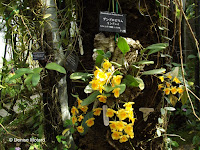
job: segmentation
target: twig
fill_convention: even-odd
[[[29,34],[32,39],[33,39],[29,29],[25,23],[23,18],[24,17],[20,16],[21,19],[25,27],[26,27]]]
[[[186,83],[184,72],[183,61],[183,54],[182,50],[181,37],[181,28],[182,14],[180,14],[179,25],[178,31],[179,35],[178,33],[179,39],[180,54],[181,64],[181,69],[183,80],[187,95],[191,105],[194,116],[200,121],[200,119],[197,115],[194,109],[194,107],[192,101],[190,97]],[[179,2],[181,3],[177,2],[179,1],[177,0],[176,1],[179,5],[180,8],[182,8],[182,1]]]
[[[180,136],[181,135],[171,134],[165,134],[163,135],[170,136],[174,136],[178,137],[183,141],[187,141]]]
[[[200,101],[200,98],[194,93],[189,89],[188,90],[194,97]]]

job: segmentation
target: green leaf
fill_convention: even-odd
[[[192,141],[193,143],[193,145],[199,144],[200,142],[200,138],[197,134],[196,136],[194,136]]]
[[[110,58],[111,57],[111,53],[112,52],[108,51],[103,55],[105,58]]]
[[[173,141],[172,140],[171,145],[175,147],[179,147],[179,144],[175,141]]]
[[[110,86],[111,85],[107,85],[105,86],[104,87],[104,91],[108,92],[108,93],[112,91],[113,89],[114,91],[114,87]]]
[[[184,91],[182,96],[181,99],[182,105],[186,104],[188,97],[186,91]]]
[[[85,93],[92,93],[93,89],[92,90],[91,84],[90,84],[86,86],[84,90]]]
[[[112,61],[110,61],[110,63],[117,66],[117,67],[121,67],[122,65]]]
[[[50,17],[52,15],[50,14],[45,14],[43,17],[43,19],[46,19]]]
[[[190,59],[196,58],[197,56],[191,54],[190,56],[189,54],[187,58]]]
[[[130,49],[129,45],[128,45],[126,40],[122,37],[119,37],[118,40],[117,45],[118,47],[124,55],[130,50]]]
[[[10,80],[13,80],[18,78],[25,74],[35,73],[30,69],[28,68],[21,68],[15,71],[15,75],[10,78]]]
[[[39,74],[42,70],[44,68],[39,68],[41,67],[37,68],[34,68],[33,71],[34,73],[38,73]]]
[[[78,80],[79,79],[85,81],[90,78],[93,74],[86,73],[78,72],[74,72],[76,73],[72,73],[70,76],[70,79],[74,80]]]
[[[119,93],[121,94],[125,91],[126,87],[126,84],[121,84],[117,86],[114,87],[116,88],[120,88]]]
[[[162,68],[164,69],[155,69],[143,72],[142,75],[147,75],[160,74],[164,73],[166,70],[167,69]]]
[[[27,74],[31,73],[35,73],[29,68],[20,68],[14,72],[17,74],[21,74],[20,73],[26,74],[27,72]]]
[[[135,78],[136,80],[139,84],[139,87],[142,91],[145,87],[145,85],[142,79],[138,77]]]
[[[15,75],[10,78],[10,80],[13,80],[18,78],[22,76],[23,75],[25,74],[23,73],[16,73]]]
[[[144,65],[149,64],[154,64],[154,61],[144,60],[134,63],[136,64],[140,64]]]
[[[100,95],[100,92],[99,91],[95,91],[95,92],[88,96],[87,98],[82,101],[81,105],[83,106],[88,105],[95,101],[98,95]]]
[[[124,79],[123,78],[123,83],[124,83],[129,87],[138,87],[139,85],[139,84],[136,79],[132,76],[130,75],[126,75]]]
[[[35,72],[32,76],[32,85],[35,86],[39,83],[40,79],[40,74],[36,73]]]
[[[32,78],[33,74],[29,74],[26,78],[24,82],[25,84],[29,84],[32,80]]]
[[[80,95],[76,95],[71,93],[72,96],[76,98],[80,97],[78,96]]]
[[[165,107],[163,108],[169,111],[173,111],[177,110],[173,107]]]
[[[53,70],[57,71],[61,73],[66,74],[66,72],[65,68],[53,62],[48,64],[45,66],[46,69]]]
[[[56,138],[59,143],[61,143],[62,137],[59,135],[57,135]]]
[[[158,52],[168,47],[169,44],[167,43],[156,43],[158,44],[154,44],[147,47],[145,51],[148,49],[150,50],[148,53],[148,55],[150,55],[154,53]]]
[[[101,67],[101,65],[104,59],[104,56],[102,55],[97,55],[95,63],[96,66]]]
[[[106,54],[105,53],[103,50],[94,49],[93,52],[97,52],[97,54],[102,55]]]

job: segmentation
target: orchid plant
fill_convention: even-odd
[[[89,84],[85,88],[84,92],[90,94],[86,99],[82,100],[80,98],[78,95],[74,95],[76,98],[76,105],[71,108],[72,119],[72,123],[74,127],[80,134],[84,134],[87,132],[88,128],[93,126],[95,122],[95,118],[101,115],[102,110],[105,111],[103,117],[108,117],[104,121],[105,126],[106,124],[106,120],[110,120],[107,123],[109,125],[111,132],[111,136],[113,140],[119,140],[120,144],[134,138],[134,123],[136,119],[134,115],[134,107],[133,109],[134,100],[128,101],[122,96],[125,90],[130,87],[137,87],[143,90],[145,85],[143,81],[140,77],[143,75],[147,75],[162,74],[165,70],[164,68],[145,71],[143,69],[145,65],[149,65],[155,63],[152,61],[147,61],[148,56],[164,49],[169,45],[165,43],[158,43],[141,50],[136,62],[130,64],[130,68],[136,68],[138,73],[131,74],[127,74],[128,70],[127,65],[122,64],[118,64],[109,60],[110,54],[105,52],[101,50],[96,51],[100,57],[97,56],[96,64],[99,64],[95,68],[93,74],[84,73],[78,72],[71,74],[70,79],[75,80],[80,79],[78,80],[88,81]],[[130,50],[130,48],[126,41],[122,36],[118,40],[117,45],[123,54],[124,58],[122,59],[125,60],[125,56]],[[91,111],[87,111],[89,110],[88,106],[93,103],[93,107]],[[106,105],[106,110],[101,107]],[[143,55],[148,51],[147,55]],[[126,70],[124,74],[124,70]]]

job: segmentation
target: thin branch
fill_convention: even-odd
[[[169,136],[174,136],[178,137],[183,141],[187,141],[180,136],[181,135],[171,134],[163,134]]]
[[[200,98],[194,93],[189,89],[188,90],[194,97],[200,101]]]

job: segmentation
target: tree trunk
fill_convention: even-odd
[[[43,90],[48,92],[43,93],[44,101],[44,110],[45,118],[46,122],[45,131],[48,142],[51,142],[56,140],[56,136],[60,134],[61,134],[62,131],[57,131],[56,128],[63,125],[59,122],[62,117],[62,123],[71,118],[69,109],[68,105],[68,101],[67,84],[66,75],[57,75],[52,71],[48,71],[50,75],[43,80],[46,80],[46,84],[43,84]],[[53,61],[62,66],[63,66],[66,58],[61,45],[60,44],[59,30],[58,26],[57,13],[55,1],[56,0],[44,0],[43,3],[44,9],[44,16],[49,16],[46,20],[45,28],[44,32],[46,37],[46,43],[49,45],[43,46],[45,47],[45,51],[49,56],[53,56],[54,59],[49,61]],[[67,134],[68,144],[72,146],[71,148],[74,149],[74,144],[73,139],[71,133]],[[59,114],[60,110],[61,110],[61,118]],[[53,93],[56,95],[55,97],[51,94]],[[55,88],[56,90],[57,88],[57,94],[56,92]],[[57,101],[57,99],[59,103],[58,105]],[[60,103],[60,107],[57,106],[59,105]],[[49,130],[51,131],[53,132],[49,132]],[[63,129],[62,126],[61,129]],[[49,147],[52,148],[54,147]]]

